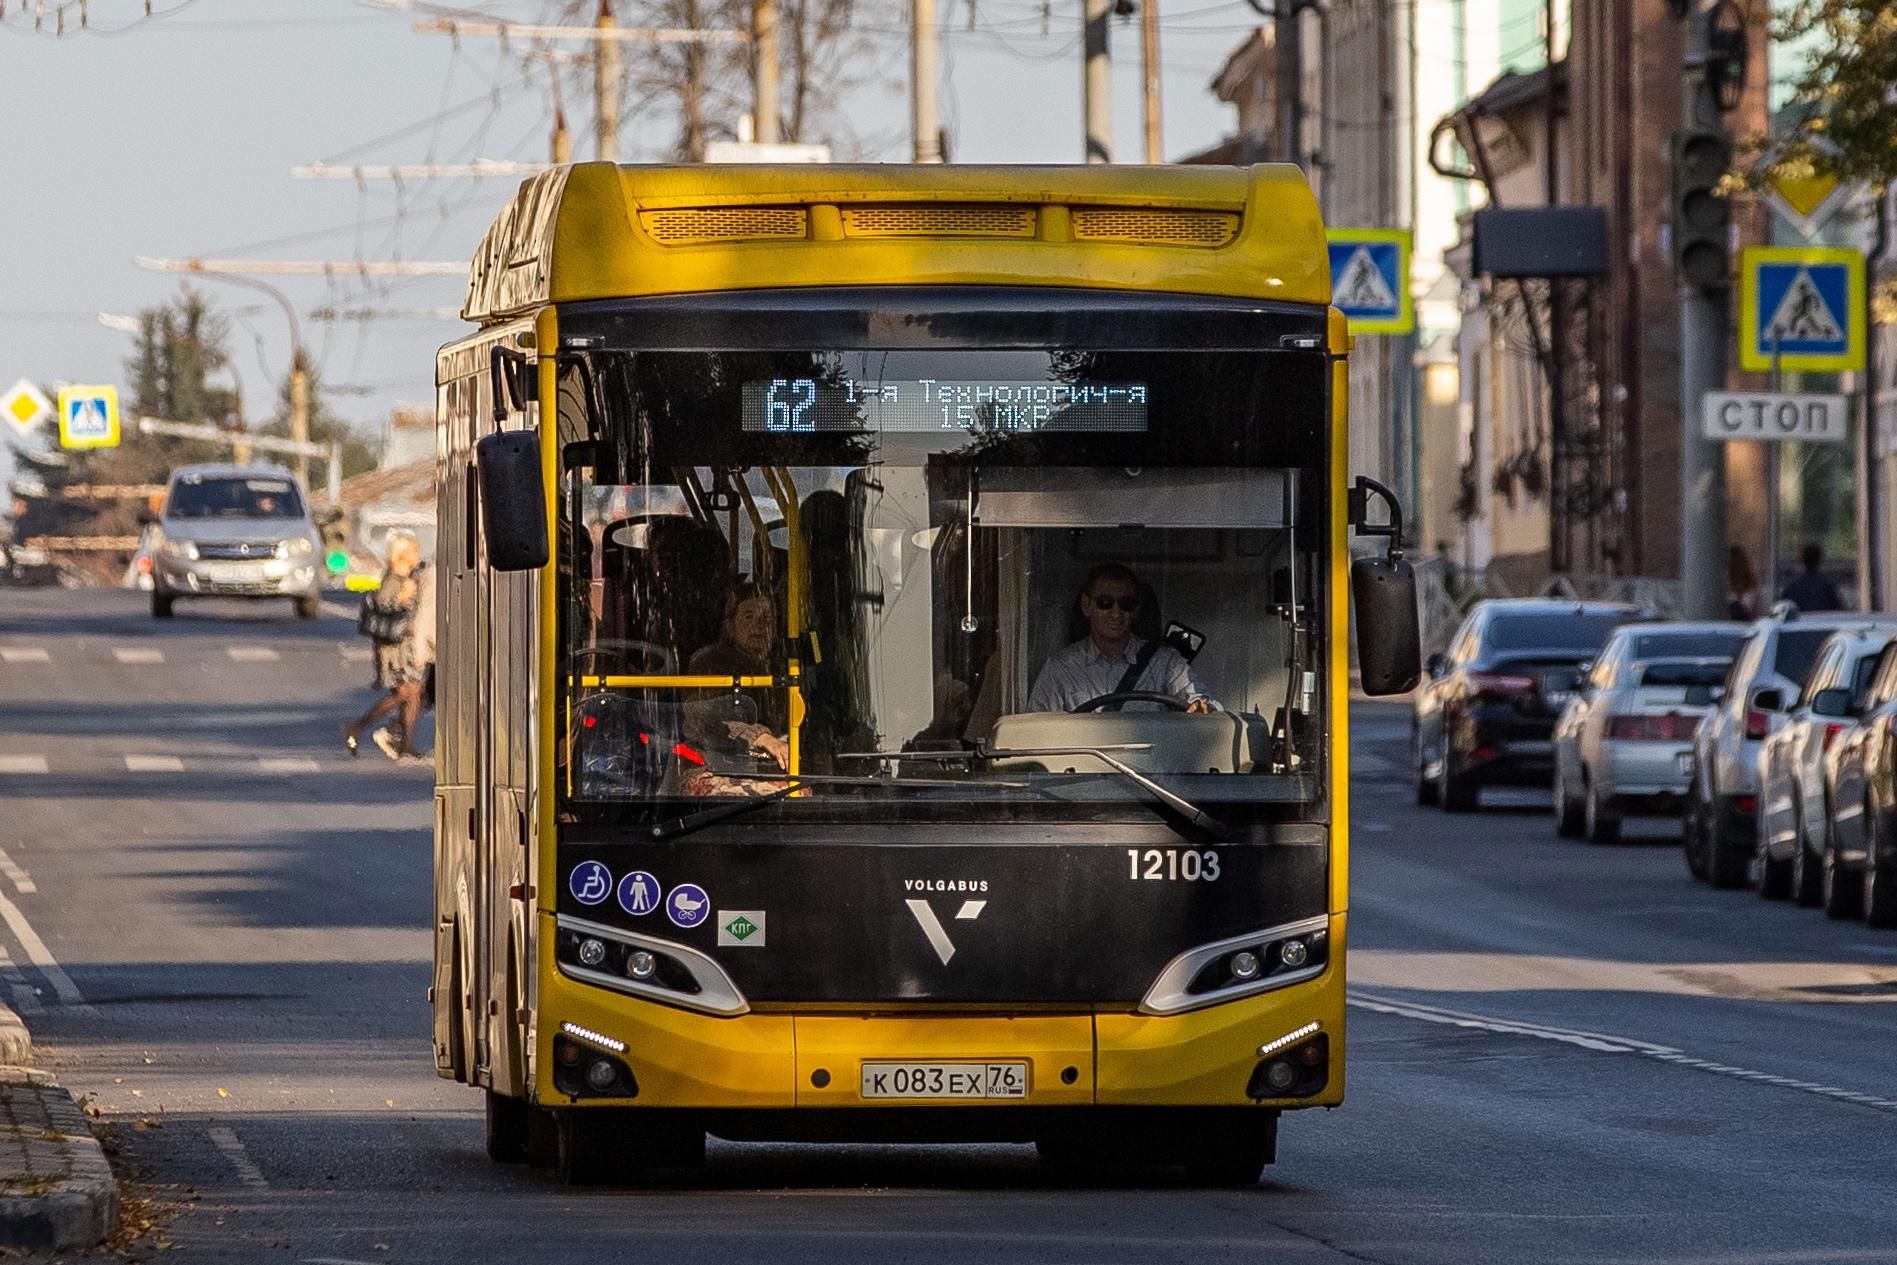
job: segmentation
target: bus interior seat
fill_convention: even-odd
[[[1077,714],[1060,712],[1020,713],[1001,717],[994,725],[986,745],[991,750],[1119,746],[1123,744],[1147,744],[1147,750],[1113,751],[1114,758],[1143,772],[1180,774],[1249,772],[1269,763],[1269,749],[1262,725],[1252,718],[1228,712],[1199,714],[1165,711],[1124,711]],[[1110,772],[1108,763],[1089,754],[1056,757],[1005,757],[992,760],[992,768],[1052,772]]]

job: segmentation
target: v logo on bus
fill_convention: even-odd
[[[904,902],[918,922],[945,967],[956,953],[956,948],[950,939],[932,907],[927,900],[911,899]],[[979,917],[987,902],[983,900],[966,900],[953,918],[958,921],[973,921]]]

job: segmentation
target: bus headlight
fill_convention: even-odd
[[[1256,978],[1260,970],[1260,963],[1256,954],[1248,950],[1241,950],[1230,958],[1230,973],[1233,978],[1239,980],[1250,980]]]
[[[605,944],[598,939],[589,937],[581,941],[576,952],[580,964],[590,967],[597,967],[605,961],[607,952]]]
[[[635,950],[627,956],[625,971],[630,978],[641,981],[650,980],[657,972],[658,961],[653,954],[644,950]]]
[[[1308,947],[1302,939],[1292,938],[1281,943],[1279,953],[1280,961],[1287,968],[1295,969],[1303,966],[1308,958]]]

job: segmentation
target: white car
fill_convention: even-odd
[[[1566,707],[1554,730],[1553,804],[1558,834],[1604,844],[1618,839],[1623,816],[1679,813],[1691,779],[1691,738],[1701,719],[1709,710],[1746,630],[1742,624],[1709,622],[1630,625],[1614,631],[1587,672],[1574,699]]]
[[[1859,713],[1881,650],[1897,635],[1897,624],[1869,624],[1836,632],[1825,643],[1786,721],[1767,738],[1758,756],[1760,822],[1757,870],[1760,894],[1767,899],[1793,898],[1801,905],[1817,905],[1821,892],[1821,860],[1826,826],[1824,756]]]

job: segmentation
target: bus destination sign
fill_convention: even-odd
[[[919,379],[863,381],[843,378],[784,378],[746,382],[742,390],[742,429],[747,432],[786,434],[815,433],[916,433],[1017,434],[1041,431],[1145,433],[1147,426],[1147,385],[1141,383]]]

